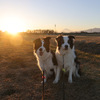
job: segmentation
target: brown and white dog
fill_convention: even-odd
[[[75,37],[73,36],[63,36],[61,35],[57,37],[56,40],[57,44],[56,53],[56,57],[58,62],[57,73],[56,78],[56,82],[54,83],[57,83],[58,82],[60,78],[60,74],[61,70],[63,67],[63,59],[64,61],[64,69],[67,71],[69,71],[68,82],[71,83],[72,83],[72,74],[74,74],[74,76],[80,77],[79,72],[80,68],[79,67],[80,64],[77,58],[75,51],[74,41]]]
[[[45,37],[47,38],[39,39],[41,38],[36,39],[33,43],[34,43],[34,53],[37,59],[38,64],[39,68],[41,71],[42,73],[44,69],[44,75],[46,78],[45,77],[44,82],[46,82],[47,78],[53,74],[52,70],[54,70],[56,76],[56,70],[58,65],[57,60],[55,54],[55,53],[50,50],[50,39],[52,38],[49,37]],[[55,79],[54,82],[52,83],[55,83]]]

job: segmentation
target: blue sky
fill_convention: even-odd
[[[24,29],[22,30],[33,29],[54,29],[54,25],[56,24],[56,30],[58,31],[62,31],[66,29],[68,29],[72,31],[78,31],[87,29],[92,28],[100,28],[100,0],[0,0],[0,30],[5,29],[3,30],[7,30],[7,26],[11,21],[10,20],[15,21],[13,20],[18,20],[16,21],[20,23],[18,25]],[[8,21],[5,22],[5,20],[9,20],[10,21],[8,24],[7,23]],[[16,28],[16,25],[13,25],[13,27],[15,26]],[[12,18],[14,17],[15,19]]]

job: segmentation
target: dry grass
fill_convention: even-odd
[[[7,36],[1,36],[0,39],[0,100],[41,100],[42,96],[42,84],[40,83],[42,79],[41,77],[41,73],[38,68],[37,65],[36,60],[33,54],[33,40],[39,37],[44,37],[43,35],[39,36],[34,35],[32,36],[19,36],[16,38],[17,37]],[[96,36],[76,36],[76,41],[75,43],[78,56],[81,63],[81,65],[82,75],[80,79],[74,78],[73,79],[73,83],[71,84],[70,85],[67,81],[67,75],[65,81],[66,90],[65,88],[66,96],[66,100],[99,100],[100,98],[100,37]],[[56,85],[52,84],[54,78],[52,78],[48,80],[48,81],[45,85],[45,100],[62,100],[62,80]],[[51,46],[52,50],[55,50],[55,46],[56,44],[53,38],[51,42],[52,43]],[[56,36],[50,36],[54,38]]]

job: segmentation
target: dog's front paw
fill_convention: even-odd
[[[54,80],[53,83],[53,84],[57,84],[58,82],[58,80]]]
[[[72,79],[68,79],[68,82],[71,83],[72,83]]]

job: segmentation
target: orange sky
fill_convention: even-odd
[[[31,30],[38,29],[55,29],[55,23],[56,25],[56,30],[59,32],[61,32],[65,30],[76,31],[78,31],[96,27],[99,28],[100,28],[100,7],[100,0],[0,0],[0,30],[12,32],[25,31],[29,29],[33,29]]]

